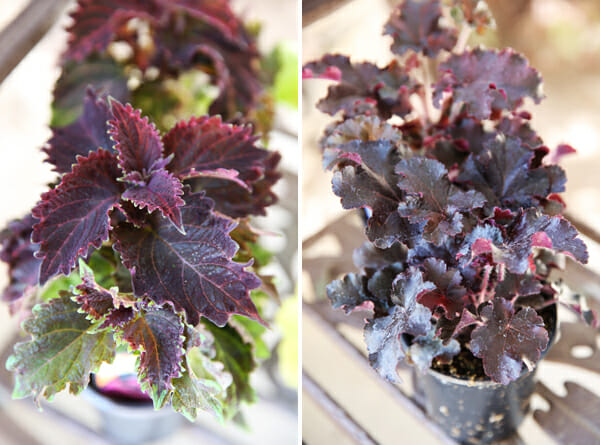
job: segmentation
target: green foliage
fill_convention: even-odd
[[[15,373],[15,385],[13,398],[24,398],[33,395],[37,402],[41,396],[50,400],[69,383],[70,393],[78,394],[87,386],[90,373],[96,371],[102,362],[111,362],[114,358],[115,343],[111,331],[96,331],[94,326],[79,309],[79,305],[71,299],[71,294],[62,291],[59,298],[53,299],[48,303],[38,305],[33,308],[33,315],[23,323],[23,329],[33,337],[29,340],[15,345],[14,354],[9,357],[6,364],[7,369]]]

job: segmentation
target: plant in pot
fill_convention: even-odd
[[[258,233],[250,226],[251,215],[265,215],[265,209],[277,200],[271,188],[281,176],[275,171],[281,155],[261,148],[251,123],[259,114],[259,96],[266,95],[257,66],[258,56],[253,39],[225,1],[208,4],[197,2],[113,2],[108,5],[82,0],[75,11],[61,77],[56,86],[53,108],[53,134],[43,150],[59,176],[26,218],[10,223],[0,236],[1,257],[9,266],[10,281],[2,296],[14,312],[27,315],[22,330],[32,338],[17,344],[6,365],[15,375],[14,397],[50,398],[67,387],[76,395],[88,386],[90,375],[109,362],[122,350],[136,355],[135,371],[140,388],[116,388],[116,395],[151,399],[156,409],[168,405],[191,420],[202,410],[214,413],[218,419],[234,417],[241,403],[256,400],[249,376],[267,350],[262,339],[266,324],[260,314],[274,289],[271,277],[262,276],[260,270],[269,260],[269,254],[258,245]],[[140,109],[121,101],[141,102],[152,94],[152,115],[165,124],[182,115],[189,116],[201,109],[222,113],[180,120],[162,134]],[[185,97],[186,71],[211,73],[206,84],[196,91],[200,96],[186,102],[158,92],[174,89]],[[111,55],[110,43],[126,45],[131,58],[120,64]],[[199,91],[214,81],[221,89],[207,101]],[[95,384],[115,393],[115,388],[96,377]],[[152,87],[152,93],[141,94],[139,89]]]
[[[336,82],[316,107],[340,119],[327,127],[320,142],[324,167],[333,171],[332,187],[345,209],[365,210],[367,242],[355,252],[354,263],[361,269],[329,284],[326,290],[334,308],[371,310],[363,330],[370,363],[380,375],[392,382],[399,382],[398,367],[406,362],[418,369],[416,388],[425,395],[427,411],[454,439],[492,441],[511,435],[522,420],[533,385],[534,369],[555,335],[558,293],[548,274],[559,265],[561,253],[585,263],[589,255],[575,228],[561,214],[565,205],[557,194],[565,190],[565,174],[529,123],[532,115],[520,109],[526,97],[538,103],[542,98],[540,74],[529,65],[525,57],[510,49],[466,48],[469,32],[494,23],[483,1],[404,0],[393,10],[383,33],[392,37],[393,60],[383,68],[368,62],[353,62],[346,55],[330,54],[303,67],[303,78],[327,79]],[[562,144],[552,155],[574,151]]]

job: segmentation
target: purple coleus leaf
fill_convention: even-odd
[[[277,197],[271,188],[281,178],[281,174],[276,170],[282,156],[277,152],[270,152],[263,162],[264,169],[260,178],[253,182],[246,181],[242,187],[237,180],[232,182],[231,178],[224,179],[220,177],[206,175],[192,179],[193,188],[203,190],[215,203],[215,210],[233,218],[242,218],[251,215],[266,215],[265,208],[277,202]]]
[[[460,102],[465,104],[467,112],[478,119],[486,119],[490,117],[493,110],[514,110],[521,105],[525,97],[531,97],[537,104],[542,100],[543,94],[541,90],[542,80],[540,74],[534,69],[530,67],[525,57],[509,49],[500,51],[477,48],[458,55],[453,55],[439,66],[440,78],[435,87],[434,96],[434,104],[439,107],[444,92],[452,92],[452,96],[455,102]]]
[[[163,169],[159,169],[151,173],[149,179],[137,184],[130,185],[121,197],[131,202],[139,208],[146,208],[149,213],[159,209],[162,215],[171,220],[178,229],[183,231],[180,207],[186,204],[181,197],[183,194],[183,184],[175,176]]]
[[[116,306],[115,303],[116,292],[105,289],[96,283],[93,274],[89,271],[85,270],[82,275],[82,283],[76,286],[77,292],[74,296],[75,301],[81,305],[81,309],[96,321],[105,318],[99,328],[111,327],[114,328],[119,327],[133,319],[135,312],[133,308],[120,305]]]
[[[319,61],[308,63],[303,68],[303,78],[323,78],[333,80],[338,84],[329,87],[327,96],[318,103],[318,108],[323,112],[333,115],[342,110],[345,117],[351,117],[363,114],[370,114],[375,113],[386,119],[393,114],[404,116],[412,110],[409,100],[410,95],[416,90],[416,86],[407,73],[397,62],[393,62],[384,68],[380,68],[373,64],[366,62],[353,64],[347,56],[328,54]]]
[[[494,139],[484,144],[484,149],[477,154],[471,154],[463,164],[462,170],[456,179],[457,182],[470,185],[484,195],[489,207],[495,206],[515,211],[519,209],[537,206],[542,198],[545,198],[551,194],[564,191],[566,179],[564,171],[559,166],[542,166],[535,168],[530,167],[536,153],[522,144],[519,138],[512,137]]]
[[[8,266],[9,282],[2,294],[2,300],[9,302],[13,302],[19,299],[31,288],[37,285],[39,280],[39,272],[41,260],[35,256],[39,246],[31,242],[31,234],[33,230],[33,226],[37,221],[33,216],[27,215],[23,219],[10,222],[6,228],[0,234],[0,260],[4,261]]]
[[[155,126],[149,122],[147,117],[142,118],[140,109],[134,109],[130,104],[124,105],[116,101],[112,101],[112,111],[114,119],[109,122],[110,126],[109,132],[115,142],[114,148],[118,153],[119,164],[125,175],[135,172],[145,176],[150,172],[164,167],[168,161],[163,158],[163,147],[160,136]]]
[[[159,134],[154,125],[149,123],[147,117],[141,118],[141,110],[135,110],[128,104],[124,106],[116,101],[112,101],[112,108],[114,119],[110,121],[110,133],[116,143],[115,148],[118,154],[119,164],[125,175],[124,180],[130,183],[122,198],[130,201],[140,208],[145,208],[150,212],[159,209],[163,216],[169,218],[178,229],[182,231],[180,208],[185,202],[180,198],[183,193],[182,184],[176,177],[164,168],[173,156],[163,158],[163,145]]]
[[[550,249],[558,253],[564,253],[583,263],[587,262],[588,258],[587,248],[581,239],[577,238],[578,232],[568,221],[559,216],[550,217],[535,209],[529,209],[525,211],[521,211],[509,225],[504,228],[504,233],[496,226],[486,224],[476,226],[466,237],[458,255],[461,265],[466,265],[478,256],[491,254],[494,263],[503,263],[509,271],[518,274],[524,274],[529,266],[529,260],[533,247],[542,247]]]
[[[494,298],[491,303],[481,309],[481,316],[486,323],[474,329],[471,337],[470,348],[474,355],[482,359],[485,372],[494,381],[505,385],[519,378],[524,361],[534,364],[539,360],[542,351],[548,346],[548,334],[544,326],[543,320],[531,307],[525,307],[516,312],[510,301],[500,298]]]
[[[150,307],[138,313],[137,317],[123,326],[121,335],[123,340],[127,341],[133,350],[140,351],[138,366],[138,376],[143,390],[151,394],[155,407],[161,407],[166,397],[173,388],[172,379],[180,376],[183,370],[181,365],[184,354],[184,325],[179,315],[175,314],[170,307]]]
[[[237,244],[228,236],[235,225],[234,221],[217,215],[212,211],[213,202],[199,193],[184,196],[186,204],[181,210],[185,234],[180,233],[175,227],[163,218],[151,217],[149,225],[139,229],[124,222],[114,230],[115,248],[120,254],[124,264],[131,271],[134,293],[138,298],[147,298],[159,304],[172,303],[176,309],[185,311],[188,323],[196,325],[202,316],[222,327],[232,314],[240,314],[256,320],[262,321],[249,295],[249,291],[260,286],[260,280],[252,273],[245,270],[246,265],[231,261],[237,250]]]
[[[463,216],[460,212],[470,212],[484,205],[486,200],[482,194],[474,190],[470,190],[466,192],[451,184],[448,178],[448,172],[442,163],[432,159],[417,157],[400,161],[395,168],[395,173],[399,175],[398,187],[406,193],[406,200],[399,205],[399,214],[413,223],[427,222],[424,228],[424,238],[438,245],[447,238],[459,234],[463,227]]]
[[[192,117],[188,122],[180,122],[164,135],[163,140],[165,151],[165,156],[174,155],[173,161],[169,164],[168,169],[180,179],[184,179],[196,176],[208,176],[223,170],[238,171],[237,176],[218,175],[224,179],[237,180],[241,181],[242,185],[256,181],[265,173],[265,161],[270,155],[269,151],[256,147],[258,137],[252,135],[252,127],[246,126],[234,125],[222,122],[221,116],[207,117]]]
[[[53,164],[57,173],[67,173],[71,171],[72,165],[77,163],[77,156],[86,156],[92,151],[97,151],[100,147],[112,152],[114,143],[108,135],[108,120],[113,118],[105,98],[97,96],[92,89],[88,89],[86,93],[82,115],[73,123],[65,127],[59,128],[53,128],[53,135],[42,150],[48,155],[46,162]]]
[[[33,216],[41,221],[33,227],[32,241],[41,245],[37,256],[42,259],[40,274],[40,284],[44,284],[50,278],[58,273],[69,275],[78,257],[87,257],[92,247],[99,248],[103,241],[107,241],[110,227],[109,213],[119,202],[123,185],[116,180],[121,175],[116,156],[108,151],[102,149],[95,152],[91,152],[88,157],[79,157],[78,162],[70,173],[65,174],[57,187],[43,194],[42,199],[32,211]]]
[[[395,304],[391,309],[389,315],[372,319],[368,321],[365,327],[365,338],[369,354],[369,360],[372,366],[386,379],[393,382],[399,382],[397,368],[405,356],[404,350],[401,343],[400,336],[405,333],[414,336],[427,335],[431,328],[431,311],[416,301],[423,293],[436,288],[432,283],[423,281],[422,273],[417,268],[411,268],[405,273],[399,274],[394,281],[391,291],[391,297]]]
[[[442,16],[442,10],[440,1],[436,0],[421,1],[417,0],[404,0],[392,13],[384,29],[384,34],[393,36],[392,52],[401,56],[410,49],[416,52],[421,52],[426,56],[434,57],[442,50],[450,51],[455,45],[457,41],[457,29],[453,27],[442,27],[440,23]]]

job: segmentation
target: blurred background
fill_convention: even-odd
[[[274,274],[283,305],[265,340],[272,350],[272,358],[263,364],[253,377],[259,400],[257,404],[243,408],[246,425],[219,425],[211,416],[201,416],[194,425],[179,415],[174,432],[163,438],[144,443],[159,444],[297,444],[297,371],[298,367],[296,275],[297,265],[297,206],[299,153],[297,139],[297,43],[298,4],[296,0],[231,0],[232,7],[247,22],[261,23],[259,46],[264,55],[279,47],[289,56],[287,87],[291,88],[277,104],[275,123],[269,146],[280,151],[283,157],[280,167],[283,177],[275,188],[281,203],[269,208],[267,217],[256,218],[255,225],[275,234],[264,238],[261,243],[274,253],[275,261],[265,273]],[[39,16],[36,23],[49,26],[49,30],[0,85],[0,142],[4,159],[0,164],[0,187],[2,198],[0,213],[0,226],[27,213],[55,178],[40,149],[49,137],[50,106],[54,84],[59,75],[58,60],[66,44],[67,35],[63,28],[70,23],[68,13],[75,1],[59,0],[2,0],[0,4],[0,38],[5,48],[13,49],[23,43],[14,38],[27,33],[30,20],[12,22],[30,5],[30,19]],[[113,444],[100,433],[104,420],[91,398],[85,395],[77,397],[62,393],[50,404],[43,403],[43,412],[38,411],[31,399],[11,400],[12,378],[4,368],[6,353],[11,350],[20,320],[9,317],[7,306],[3,303],[0,307],[0,347],[3,352],[0,365],[0,444]],[[7,284],[6,264],[0,265],[0,288]],[[12,51],[6,50],[0,60],[5,65]]]
[[[308,445],[335,443],[368,443],[395,444],[400,442],[425,444],[445,442],[396,390],[411,396],[410,373],[403,373],[406,383],[396,388],[382,381],[368,366],[362,334],[362,319],[344,317],[342,311],[326,311],[325,285],[337,275],[355,270],[351,258],[352,250],[365,240],[358,214],[343,210],[337,197],[331,191],[331,172],[323,172],[318,141],[324,129],[333,119],[315,108],[316,101],[325,95],[330,80],[312,80],[302,82],[302,229],[303,251],[303,437]],[[589,229],[588,234],[600,231],[600,185],[597,172],[600,168],[600,2],[593,0],[487,0],[498,28],[481,36],[473,33],[469,45],[484,44],[489,47],[512,47],[525,55],[542,74],[546,98],[539,106],[529,102],[524,107],[533,114],[532,126],[550,149],[563,142],[577,148],[577,154],[564,157],[561,164],[567,171],[567,191],[563,195],[570,217]],[[347,54],[356,62],[366,60],[384,67],[392,58],[389,48],[391,37],[382,35],[383,26],[397,0],[349,0],[332,2],[342,6],[329,13],[304,15],[302,64],[319,59],[326,53]],[[564,379],[582,382],[599,394],[600,382],[598,375],[571,366],[542,363],[539,375],[555,394],[565,396]],[[554,443],[530,417],[522,429],[521,443]],[[600,271],[600,251],[597,243],[585,238],[591,253],[586,278]],[[594,368],[600,371],[600,358],[597,332],[592,331],[588,359]],[[586,293],[600,298],[598,283],[583,277],[580,281]],[[548,411],[549,403],[538,397],[536,406]],[[327,2],[305,1],[303,5],[310,5]]]

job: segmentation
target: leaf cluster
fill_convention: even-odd
[[[524,364],[534,364],[548,344],[548,334],[539,311],[557,297],[546,276],[555,263],[552,254],[566,254],[583,263],[589,255],[575,228],[561,214],[564,206],[558,194],[565,189],[566,175],[530,124],[531,115],[521,109],[526,98],[537,103],[543,98],[541,76],[524,57],[510,49],[463,48],[458,29],[480,28],[493,23],[482,1],[453,1],[451,10],[439,0],[404,0],[392,13],[383,33],[392,37],[391,51],[398,57],[382,69],[368,62],[353,62],[345,55],[329,54],[304,66],[304,78],[322,78],[335,82],[317,105],[320,110],[340,118],[328,127],[321,141],[324,167],[333,171],[332,187],[345,209],[367,209],[366,235],[369,241],[355,253],[355,262],[361,271],[330,283],[327,293],[334,306],[349,310],[371,307],[373,314],[364,327],[371,365],[389,380],[397,381],[397,367],[406,360],[423,371],[437,363],[447,363],[463,348],[482,361],[486,376],[505,385],[520,376]]]
[[[63,72],[55,88],[53,135],[42,149],[59,176],[26,218],[11,223],[0,234],[0,258],[8,264],[10,281],[1,298],[32,313],[22,327],[31,338],[17,345],[6,366],[16,374],[14,397],[50,398],[68,386],[75,395],[87,386],[90,373],[113,360],[116,348],[125,344],[138,358],[136,370],[141,389],[151,397],[156,409],[169,405],[193,421],[200,410],[210,411],[220,419],[233,416],[242,401],[253,402],[255,395],[248,379],[258,359],[270,354],[262,339],[266,324],[259,314],[262,291],[274,288],[269,278],[259,274],[269,255],[258,247],[257,236],[248,219],[261,214],[278,199],[271,189],[278,179],[279,153],[260,148],[252,121],[262,93],[255,40],[224,0],[211,2],[114,0],[102,3],[80,0],[72,15],[68,47],[63,56]],[[210,101],[210,111],[219,114],[189,117],[161,131],[134,104],[146,97],[160,107],[149,110],[163,119],[181,99],[161,92],[187,70],[204,72],[219,91]],[[130,88],[135,73],[142,74],[143,86]],[[117,55],[119,47],[129,55],[123,58]]]

